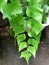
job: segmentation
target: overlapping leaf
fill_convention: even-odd
[[[42,30],[43,28],[42,23],[41,23],[38,21],[34,19],[30,19],[27,24],[29,28],[30,26],[33,30],[33,32],[34,30],[36,34],[39,34]]]

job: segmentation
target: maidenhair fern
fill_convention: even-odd
[[[45,5],[44,0],[11,0],[11,1],[9,4],[7,0],[0,0],[0,10],[3,14],[3,18],[8,18],[9,20],[10,26],[10,30],[11,28],[14,32],[14,36],[16,39],[18,43],[19,51],[21,53],[20,58],[24,57],[26,60],[28,64],[28,62],[29,60],[32,55],[35,57],[36,57],[36,51],[38,50],[38,46],[40,41],[41,31],[43,28],[42,22],[43,16],[43,11],[44,13],[43,6],[43,2]],[[45,1],[46,3],[46,0]]]

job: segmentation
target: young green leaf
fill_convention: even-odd
[[[17,36],[18,46],[20,43],[20,42],[24,41],[26,37],[25,34],[22,34]]]
[[[41,34],[40,32],[37,36],[34,30],[30,30],[29,32],[28,30],[28,36],[31,37],[35,38],[36,40],[40,41],[40,38]]]
[[[39,41],[35,39],[31,38],[29,38],[28,43],[28,45],[32,45],[37,51],[38,49],[38,47]]]
[[[27,51],[23,51],[25,52],[21,52],[21,54],[20,58],[25,58],[27,62],[27,64],[31,56],[31,54]]]
[[[35,39],[37,35],[36,34],[34,30],[35,29],[32,29],[28,31],[28,36],[30,37],[34,37]]]
[[[24,26],[14,26],[14,28],[13,28],[15,33],[15,37],[19,34],[26,32],[25,31]]]
[[[35,59],[36,56],[36,49],[32,46],[28,46],[27,50],[34,56]]]
[[[21,42],[19,45],[19,51],[20,51],[27,47],[27,43],[25,42]]]

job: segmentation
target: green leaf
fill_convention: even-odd
[[[22,9],[19,3],[8,3],[10,4],[5,4],[2,9],[3,11],[3,17],[5,18],[6,17],[10,19],[10,17],[17,14],[21,14],[22,13]]]
[[[27,43],[25,42],[23,42],[19,44],[19,51],[20,51],[27,47]]]
[[[25,34],[20,34],[22,35],[18,35],[17,38],[18,44],[20,44],[20,42],[24,41],[26,37]]]
[[[3,5],[7,3],[7,0],[0,0],[0,11],[2,11],[2,9]]]
[[[22,57],[26,59],[27,63],[28,63],[29,59],[30,59],[31,55],[28,51],[23,51],[25,52],[21,52],[21,54],[20,58],[22,58]]]
[[[29,45],[27,49],[34,57],[35,59],[36,56],[36,51],[35,47],[30,46]]]
[[[28,27],[31,27],[35,32],[37,36],[42,30],[43,28],[42,22],[41,24],[39,21],[32,19],[30,19],[27,24]]]
[[[35,6],[31,7],[33,6],[29,6],[26,11],[27,16],[31,17],[41,22],[42,21],[42,17],[43,9],[42,9],[38,7],[33,7]],[[37,15],[38,15],[38,16],[37,17]]]
[[[30,37],[34,37],[35,39],[37,35],[36,34],[34,30],[35,29],[32,29],[28,31],[28,36]]]
[[[31,38],[29,38],[28,43],[28,45],[32,45],[37,51],[38,49],[38,47],[39,41],[35,39]]]
[[[24,26],[16,26],[13,28],[15,33],[15,37],[19,34],[26,32],[25,31]]]
[[[10,27],[13,28],[15,26],[24,25],[24,19],[22,15],[18,15],[13,17],[10,19]]]
[[[28,36],[31,37],[35,38],[36,40],[40,41],[40,38],[41,34],[40,32],[37,36],[35,32],[35,31],[31,29],[31,30],[28,31]]]

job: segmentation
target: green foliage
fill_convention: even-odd
[[[24,57],[26,60],[28,64],[28,62],[29,60],[32,55],[35,57],[36,57],[36,51],[38,50],[38,46],[40,42],[40,40],[41,32],[43,28],[42,24],[42,20],[45,21],[46,19],[45,12],[48,8],[49,10],[49,7],[46,5],[44,4],[48,1],[46,0],[21,0],[23,1],[19,0],[11,0],[11,3],[7,3],[7,0],[0,0],[0,10],[3,14],[3,18],[8,18],[9,19],[10,27],[9,33],[12,35],[14,35],[14,39],[15,37],[18,43],[19,51],[21,54],[20,58]],[[13,29],[13,33],[12,31]]]

